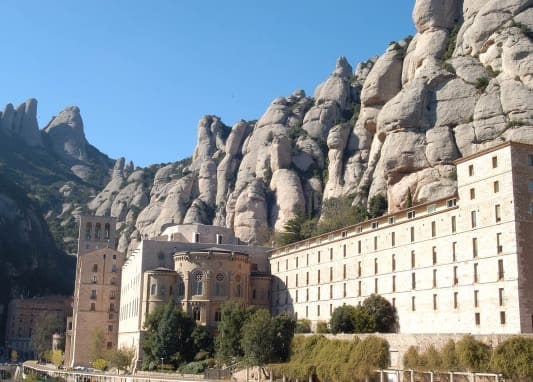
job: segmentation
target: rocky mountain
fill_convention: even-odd
[[[120,249],[134,246],[141,237],[159,235],[166,224],[195,222],[224,225],[233,228],[240,239],[254,243],[266,243],[273,230],[281,231],[288,220],[300,213],[316,217],[324,200],[350,195],[356,205],[365,205],[373,195],[386,195],[391,211],[405,207],[408,193],[414,203],[422,203],[448,195],[456,190],[456,176],[454,160],[504,140],[533,143],[533,32],[533,0],[417,0],[413,12],[416,35],[391,44],[382,55],[359,64],[354,71],[344,57],[339,58],[331,75],[317,87],[312,97],[299,90],[287,97],[275,98],[258,121],[241,121],[229,128],[217,116],[205,116],[198,122],[198,141],[191,160],[174,163],[158,168],[134,170],[122,160],[117,161],[111,180],[102,192],[88,204],[89,210],[97,214],[113,215],[122,220]],[[153,184],[146,182],[155,169]]]

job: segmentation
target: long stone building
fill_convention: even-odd
[[[506,142],[457,161],[457,194],[306,240],[272,250],[270,260],[273,279],[272,313],[291,312],[295,317],[308,319],[314,324],[329,320],[334,309],[344,304],[357,305],[373,293],[381,294],[396,307],[399,319],[398,332],[403,333],[471,333],[476,334],[499,333],[532,333],[533,327],[533,145]]]

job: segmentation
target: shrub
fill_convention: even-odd
[[[476,89],[483,91],[485,90],[489,83],[489,79],[486,77],[479,77],[481,78],[477,78],[475,84]]]
[[[515,337],[503,342],[496,347],[491,363],[491,368],[496,371],[501,372],[508,378],[520,380],[533,380],[533,338]]]
[[[309,320],[303,319],[301,319],[296,322],[295,333],[301,334],[306,333],[311,333],[311,324]]]
[[[327,323],[323,321],[319,321],[321,322],[317,322],[316,330],[316,334],[317,333],[321,334],[330,333],[330,329],[328,327]]]
[[[465,370],[472,372],[483,372],[488,370],[489,363],[491,352],[489,346],[480,341],[474,339],[474,337],[470,335],[465,335],[456,345],[457,353],[460,364]]]
[[[101,370],[105,370],[107,367],[107,362],[106,360],[102,358],[97,358],[99,359],[94,360],[92,364],[92,366],[96,369]]]

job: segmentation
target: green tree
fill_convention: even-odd
[[[52,337],[54,333],[60,333],[64,332],[65,326],[63,320],[53,313],[43,314],[38,320],[35,321],[31,338],[32,343],[38,358],[41,358],[44,352],[52,347]]]
[[[330,321],[330,326],[332,334],[343,333],[354,333],[354,327],[355,307],[350,305],[344,305],[338,307],[333,310]]]
[[[445,370],[460,370],[459,363],[455,343],[452,339],[449,339],[441,351],[442,361],[442,368]]]
[[[241,344],[241,329],[245,322],[248,315],[252,314],[252,310],[245,310],[236,301],[228,301],[221,305],[221,320],[218,325],[218,335],[215,341],[215,357],[222,362],[225,363],[236,357],[238,358],[243,356],[244,354]]]
[[[377,194],[370,198],[368,208],[368,214],[371,219],[379,217],[383,215],[387,210],[388,206],[387,199],[381,194]]]
[[[181,363],[192,359],[193,346],[191,336],[195,323],[193,319],[179,308],[172,300],[164,306],[158,309],[148,316],[145,325],[147,330],[146,335],[146,340],[143,347],[145,355],[144,366],[150,369],[150,364],[155,365],[162,357],[165,362],[172,364],[175,367]]]
[[[377,294],[373,294],[364,300],[362,306],[368,310],[375,319],[376,323],[376,330],[379,332],[386,333],[393,332],[395,328],[396,320],[396,312],[395,308],[391,305],[389,301]]]
[[[295,332],[296,333],[298,334],[309,333],[311,332],[311,324],[309,320],[305,319],[301,319],[296,321]]]
[[[57,367],[63,364],[63,352],[60,350],[53,350],[52,353],[51,362]]]
[[[474,339],[474,337],[470,335],[465,335],[456,345],[457,353],[460,364],[465,370],[472,372],[483,372],[488,370],[489,363],[491,355],[491,350],[489,346],[480,341]]]
[[[357,344],[348,362],[356,366],[355,371],[355,377],[364,380],[373,375],[377,369],[383,369],[387,367],[390,362],[389,345],[387,341],[374,335],[370,335]]]
[[[502,372],[506,378],[510,378],[514,380],[523,381],[529,381],[533,380],[533,338],[515,337],[507,340],[501,343],[495,348],[491,364],[491,368],[498,372]]]
[[[356,333],[371,333],[376,332],[376,318],[366,307],[362,306],[356,306],[353,317],[353,331]]]
[[[214,350],[214,340],[212,336],[207,329],[203,326],[196,326],[191,334],[192,342],[194,346],[194,353],[202,352],[208,355],[212,354]]]
[[[134,349],[122,348],[118,349],[110,350],[106,355],[107,362],[109,366],[115,368],[120,371],[121,370],[127,370],[130,366],[132,361],[135,354]]]
[[[246,320],[242,327],[242,337],[241,344],[244,355],[245,362],[250,365],[264,365],[270,361],[274,352],[274,346],[275,328],[269,312],[264,309],[256,311],[256,312]]]
[[[273,318],[274,334],[273,345],[274,351],[271,358],[271,362],[286,362],[290,356],[290,347],[295,332],[296,322],[289,313],[283,313]]]
[[[364,207],[357,207],[352,205],[353,197],[349,196],[340,196],[342,197],[326,199],[323,203],[321,213],[321,217],[317,229],[318,233],[323,233],[335,230],[346,226],[355,224],[365,220],[368,218],[368,214]]]
[[[407,208],[411,208],[413,205],[413,201],[411,191],[409,187],[407,191],[406,203],[405,207]]]

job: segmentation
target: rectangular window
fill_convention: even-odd
[[[321,287],[318,287],[317,292],[317,299],[320,300],[321,298]]]
[[[333,309],[332,304],[329,304],[329,313],[331,316]]]
[[[478,282],[478,263],[474,263],[473,265],[473,269],[474,275],[473,273],[474,283],[476,283]]]
[[[411,268],[415,268],[416,262],[415,252],[413,249],[411,252]]]
[[[361,261],[359,261],[358,264],[358,277],[361,277],[362,272],[361,265]]]
[[[345,280],[347,276],[346,264],[343,264],[343,279]]]
[[[494,181],[493,185],[493,189],[494,193],[498,193],[499,191],[499,181]]]
[[[390,224],[394,224],[395,222],[395,218],[394,216],[390,216],[388,219],[388,223]]]
[[[96,299],[97,295],[97,291],[96,290],[92,290],[90,295],[90,299]]]
[[[412,274],[412,290],[415,290],[416,288],[416,275],[414,271]]]
[[[317,255],[318,261],[319,264],[321,260],[321,253],[319,250]]]
[[[374,274],[377,275],[378,273],[378,260],[376,257],[374,260]]]
[[[409,211],[407,214],[407,218],[410,219],[414,219],[416,215],[414,209],[413,211]]]
[[[317,316],[320,317],[320,305],[317,305]]]
[[[392,270],[393,271],[397,270],[396,269],[396,265],[395,254],[392,254],[391,264]]]
[[[308,318],[308,306],[306,306],[305,311],[305,317]]]
[[[378,294],[378,280],[376,277],[374,281],[374,285],[375,283],[374,288],[374,293],[377,294]]]
[[[437,253],[436,248],[434,245],[432,248],[432,259],[433,265],[436,265],[437,263]]]
[[[501,207],[498,203],[496,206],[495,204],[495,219],[496,223],[500,222],[501,220]]]
[[[454,309],[457,309],[458,307],[458,292],[454,292],[453,298],[454,304]]]
[[[456,232],[456,216],[452,216],[451,219],[451,232],[454,233]]]
[[[309,285],[309,272],[306,272],[306,285]]]
[[[358,254],[361,254],[361,240],[359,240],[358,243]]]
[[[477,258],[478,256],[478,242],[477,238],[472,238],[472,248],[473,258]]]
[[[500,254],[503,252],[502,239],[502,233],[497,233],[496,235],[497,253]]]
[[[298,278],[299,280],[298,274],[296,274],[295,277],[295,286],[298,287],[299,282]]]
[[[317,283],[320,283],[321,282],[320,271],[319,269],[317,272]]]
[[[456,247],[457,243],[455,242],[453,242],[452,245],[452,261],[455,262],[456,260]]]
[[[477,212],[475,211],[471,211],[471,226],[472,228],[476,228],[477,226]]]
[[[371,226],[373,230],[374,229],[377,229],[379,225],[379,222],[372,222]]]
[[[453,285],[458,285],[458,276],[457,274],[458,268],[459,267],[455,266],[453,268]]]
[[[343,297],[346,297],[347,296],[346,287],[346,283],[343,283]],[[359,286],[359,291],[360,289],[360,285]],[[360,284],[360,282],[358,283]]]
[[[343,246],[343,257],[346,257],[347,252],[346,245],[345,243]]]
[[[392,305],[395,309],[396,305],[396,298],[392,298]]]
[[[394,246],[395,246],[395,232],[392,232],[391,235],[391,245]]]
[[[433,310],[437,310],[437,294],[433,294]]]
[[[95,303],[91,303],[90,307],[90,311],[95,311]]]
[[[330,267],[329,277],[330,281],[330,283],[333,279],[333,267]]]
[[[475,313],[475,324],[479,326],[480,324],[480,313],[476,312],[478,313]]]
[[[473,176],[474,174],[474,167],[473,165],[469,165],[468,170],[469,176]]]
[[[360,297],[362,294],[362,283],[360,280],[358,283],[358,296]]]
[[[410,238],[411,242],[414,242],[415,240],[415,231],[414,227],[410,227]]]
[[[437,271],[435,268],[433,271],[433,284],[432,282],[433,288],[435,288],[437,287]]]
[[[91,271],[96,272],[98,271],[98,265],[97,264],[93,264],[93,270]]]
[[[506,316],[505,311],[500,311],[500,324],[505,325],[506,321]]]
[[[435,212],[436,210],[436,205],[434,204],[427,207],[427,213],[430,214]]]
[[[298,290],[296,290],[295,293],[295,302],[298,302]]]
[[[309,254],[306,254],[306,264],[308,267],[309,263]]]
[[[450,208],[455,207],[457,202],[457,199],[453,198],[455,199],[451,199],[447,201],[447,207]]]
[[[499,301],[499,306],[504,306],[504,288],[499,288],[499,295],[498,293]]]
[[[475,199],[475,190],[476,189],[472,188],[470,190],[470,198],[471,200]]]
[[[108,332],[113,332],[113,326],[112,325],[108,325]]]
[[[392,277],[392,292],[396,292],[396,277],[394,274]]]
[[[329,251],[330,256],[330,260],[334,259],[333,258],[333,248],[330,248]]]
[[[412,311],[416,311],[416,305],[415,296],[412,296],[411,301],[412,299],[411,303],[412,307],[411,305]]]
[[[298,259],[300,258],[296,257],[295,260],[295,268],[298,268]]]
[[[287,271],[288,269],[288,259],[286,259],[285,263],[285,267]]]
[[[277,265],[277,272],[281,271],[280,270],[280,266],[279,268],[280,263],[278,260]]]
[[[478,290],[474,290],[474,307],[476,307],[476,309],[479,305],[479,292]]]
[[[330,285],[329,296],[330,299],[333,299],[333,285]]]
[[[378,248],[378,240],[377,236],[375,236],[373,242],[374,240],[374,250],[377,250]]]
[[[493,168],[497,168],[498,164],[498,161],[497,156],[493,156],[492,159],[492,166]]]
[[[306,302],[310,301],[309,300],[309,289],[306,289]]]
[[[431,223],[431,236],[434,237],[436,236],[436,223],[437,222],[433,221]]]
[[[503,259],[499,259],[498,262],[498,280],[503,280],[504,278],[504,268]]]

